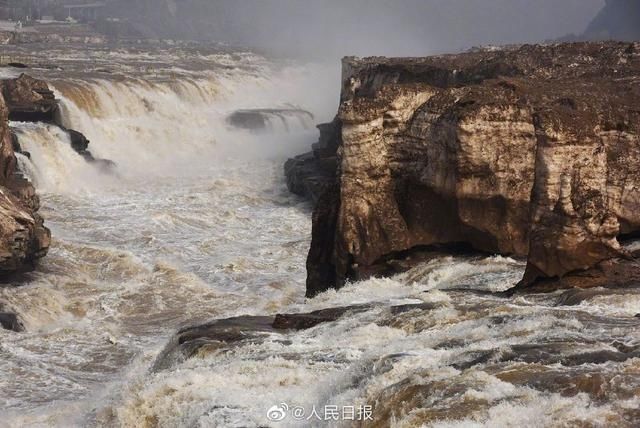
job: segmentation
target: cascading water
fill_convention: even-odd
[[[334,105],[333,97],[307,97],[300,89],[312,87],[307,81],[319,79],[303,67],[265,65],[259,58],[255,67],[225,67],[214,72],[173,72],[169,77],[127,75],[123,78],[48,77],[61,101],[63,124],[87,135],[94,157],[115,161],[115,171],[106,174],[74,151],[65,130],[53,124],[11,123],[23,151],[31,156],[17,155],[22,171],[36,184],[43,203],[41,211],[55,238],[49,254],[22,288],[0,288],[0,307],[18,314],[27,332],[17,335],[0,330],[1,387],[0,426],[83,426],[96,420],[95,406],[115,400],[131,378],[145,372],[169,336],[179,327],[194,322],[255,311],[271,312],[302,298],[303,257],[309,234],[309,205],[286,192],[281,172],[285,156],[303,150],[315,137],[315,130],[292,123],[288,132],[254,133],[229,127],[226,117],[237,109],[303,105],[321,119]]]
[[[91,53],[105,63],[117,57],[120,74],[106,78],[92,73],[48,76],[62,102],[64,126],[82,131],[89,139],[93,155],[116,162],[114,173],[107,175],[72,150],[67,134],[55,125],[13,123],[23,150],[31,153],[30,160],[20,154],[21,168],[36,184],[43,199],[42,213],[55,238],[50,253],[22,287],[0,289],[0,305],[18,314],[27,332],[16,334],[0,330],[0,426],[201,426],[205,427],[276,426],[266,414],[273,405],[323,412],[324,406],[373,406],[373,426],[434,426],[525,425],[533,420],[541,426],[560,421],[568,426],[632,426],[639,416],[640,366],[638,357],[624,359],[640,342],[634,311],[640,304],[640,296],[595,295],[564,307],[568,297],[557,294],[506,299],[486,292],[506,289],[522,277],[523,263],[502,257],[441,257],[392,279],[374,279],[323,294],[311,302],[304,299],[305,259],[310,237],[310,205],[286,191],[281,169],[285,157],[305,151],[317,135],[296,123],[261,134],[229,126],[228,116],[238,110],[300,107],[324,122],[335,109],[337,94],[318,90],[321,81],[334,90],[340,77],[321,68],[270,66],[265,60],[245,55],[194,56],[191,72],[184,59],[167,56],[110,54]],[[365,309],[334,322],[301,332],[263,333],[232,348],[209,347],[188,361],[161,357],[173,333],[182,327],[235,316],[298,312],[349,305],[365,305]],[[288,418],[277,426],[337,426],[342,423]],[[160,75],[139,72],[150,63],[156,64]],[[605,364],[596,363],[602,354],[618,356]]]
[[[69,135],[61,128],[55,125],[35,123],[23,123],[15,122],[9,124],[15,131],[22,150],[28,153],[29,157],[19,154],[19,164],[23,173],[28,177],[41,192],[60,191],[67,189],[80,189],[88,181],[95,180],[100,171],[94,166],[89,164],[83,157],[73,150]]]

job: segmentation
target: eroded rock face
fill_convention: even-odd
[[[13,140],[8,127],[8,110],[2,97],[0,97],[0,278],[15,273],[32,269],[36,262],[47,253],[50,243],[50,232],[43,224],[43,220],[37,212],[39,208],[39,200],[32,185],[15,171],[17,162],[15,157]]]
[[[616,236],[640,230],[640,139],[640,43],[585,43],[544,46],[524,46],[519,49],[414,59],[346,58],[343,65],[343,86],[340,109],[332,127],[335,136],[325,153],[312,155],[316,165],[324,158],[335,156],[337,168],[324,183],[313,218],[314,230],[308,265],[307,293],[311,296],[337,285],[399,252],[436,244],[466,243],[481,251],[528,258],[528,268],[521,286],[526,287],[541,278],[561,277],[623,254]],[[304,189],[305,177],[301,168],[287,168],[291,190]]]
[[[58,104],[53,93],[45,82],[31,77],[25,74],[21,74],[18,78],[3,80],[1,87],[5,103],[9,110],[9,119],[15,121],[44,122],[54,122],[58,109]]]

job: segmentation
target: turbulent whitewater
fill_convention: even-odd
[[[235,110],[297,107],[312,112],[317,121],[327,121],[338,100],[339,70],[318,65],[280,63],[247,53],[189,51],[189,55],[170,49],[153,53],[137,51],[48,52],[65,71],[44,67],[36,72],[53,86],[61,102],[64,125],[82,132],[88,137],[93,155],[116,162],[115,171],[103,171],[72,150],[67,134],[55,125],[11,122],[26,156],[19,155],[22,172],[34,182],[42,198],[42,213],[54,235],[51,251],[23,286],[0,288],[0,304],[18,314],[27,332],[19,334],[0,330],[0,426],[198,426],[209,427],[276,426],[266,418],[268,409],[282,403],[310,411],[312,407],[372,405],[374,426],[434,426],[523,425],[547,426],[559,421],[569,426],[634,426],[640,404],[640,319],[640,294],[532,295],[509,300],[486,292],[509,289],[521,278],[525,263],[503,257],[443,256],[392,279],[375,279],[323,294],[311,301],[304,300],[305,260],[310,238],[311,205],[286,190],[281,166],[287,157],[305,150],[318,137],[306,121],[299,120],[258,133],[230,127],[227,119]],[[210,349],[186,361],[170,359],[158,369],[158,361],[177,329],[218,319],[364,304],[364,310],[305,331],[278,334],[264,333],[233,348]],[[277,426],[349,425],[349,421],[324,423],[288,418]],[[404,305],[423,305],[421,309],[398,310]]]

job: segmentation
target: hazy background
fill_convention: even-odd
[[[605,4],[605,0],[116,0],[111,3],[112,12],[133,22],[138,30],[150,37],[162,37],[216,40],[255,47],[274,52],[310,56],[377,55],[419,55],[447,51],[457,51],[478,45],[532,42],[557,39],[570,34],[582,34]]]

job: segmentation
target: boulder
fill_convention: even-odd
[[[78,131],[71,129],[64,128],[67,133],[68,133],[72,147],[77,153],[82,154],[88,151],[88,147],[90,142],[83,134]]]
[[[44,81],[33,78],[25,74],[21,74],[18,78],[2,80],[0,85],[2,94],[6,105],[9,110],[9,120],[15,121],[34,122],[54,122],[58,113],[58,103],[53,92]]]
[[[338,287],[398,253],[440,244],[467,244],[479,251],[529,259],[521,287],[526,288],[540,280],[555,279],[595,267],[605,260],[627,257],[616,237],[640,231],[640,44],[607,42],[523,46],[515,48],[422,58],[346,58],[343,62],[343,85],[338,116],[324,134],[333,136],[312,155],[288,163],[287,174],[291,190],[308,195],[307,187],[324,190],[313,196],[317,202],[313,218],[312,242],[308,260],[307,295],[312,296],[331,287]],[[321,161],[335,156],[335,170],[321,174],[305,173],[321,166]],[[321,184],[310,182],[321,177]]]
[[[15,314],[11,313],[0,312],[0,325],[2,328],[16,332],[22,332],[24,329],[23,325],[19,321]]]

